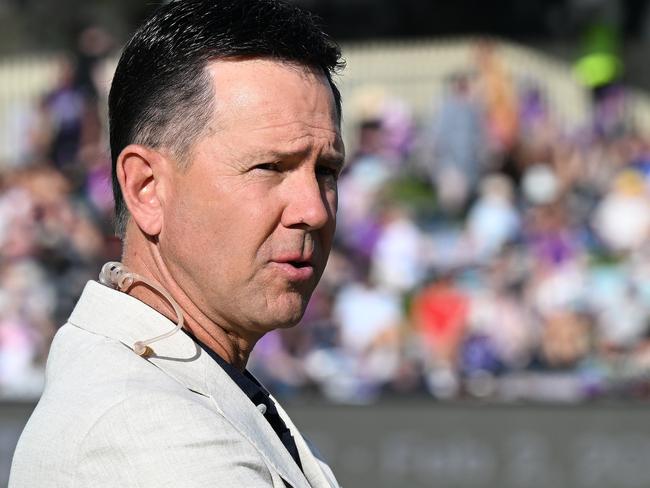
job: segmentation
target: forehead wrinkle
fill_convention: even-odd
[[[278,128],[286,128],[293,125],[298,126],[297,130],[305,129],[309,129],[339,133],[339,129],[336,121],[327,115],[322,113],[318,115],[314,112],[306,112],[293,115],[294,118],[299,119],[302,115],[306,115],[306,118],[313,119],[310,123],[304,120],[281,120],[287,115],[273,111],[269,112],[261,111],[247,116],[240,115],[237,119],[232,121],[233,125],[246,124],[252,122],[251,126],[249,130],[255,131]]]
[[[277,149],[283,152],[295,153],[302,152],[307,152],[316,147],[323,145],[336,148],[341,145],[343,141],[339,130],[336,128],[323,127],[310,124],[300,121],[295,121],[284,124],[280,124],[252,129],[251,133],[260,133],[269,132],[268,146],[272,149]],[[274,137],[274,133],[279,130],[282,130],[280,137]],[[264,140],[259,142],[264,145]],[[290,128],[294,125],[295,129]]]
[[[319,125],[315,125],[300,121],[291,121],[291,122],[269,125],[265,125],[261,127],[251,128],[246,131],[249,134],[255,133],[262,135],[257,140],[253,141],[259,149],[284,153],[293,154],[303,152],[309,152],[313,149],[321,146],[334,147],[341,145],[342,141],[338,128],[323,127]]]

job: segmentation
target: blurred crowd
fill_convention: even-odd
[[[33,107],[11,106],[7,130],[12,136],[10,157],[0,163],[0,398],[38,398],[43,387],[45,359],[52,339],[58,327],[66,321],[87,280],[97,278],[97,271],[106,260],[119,258],[119,243],[112,231],[112,195],[110,187],[110,159],[108,154],[104,111],[106,90],[99,80],[99,68],[112,50],[112,40],[99,28],[89,27],[80,34],[77,54],[61,59],[56,82]]]
[[[387,96],[376,100],[358,121],[346,168],[339,180],[339,218],[335,245],[327,268],[300,326],[266,335],[254,351],[249,367],[278,396],[322,395],[335,402],[368,403],[387,396],[423,395],[441,399],[576,401],[606,397],[644,398],[650,395],[650,239],[650,139],[629,122],[625,86],[613,82],[593,90],[593,114],[583,126],[568,126],[549,105],[543,79],[514,80],[499,60],[498,51],[488,44],[479,46],[470,67],[447,77],[444,98],[436,101],[426,117],[418,117],[403,101]],[[112,234],[112,204],[103,89],[97,85],[96,68],[112,50],[111,40],[92,27],[81,36],[78,54],[63,64],[59,80],[26,117],[16,119],[19,153],[0,167],[0,397],[36,397],[42,387],[44,361],[53,335],[67,317],[87,279],[95,279],[102,262],[119,258],[120,243]]]

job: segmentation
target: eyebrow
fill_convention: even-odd
[[[275,149],[267,150],[261,149],[251,153],[251,158],[256,159],[268,159],[279,160],[295,158],[301,156],[303,156],[310,151],[306,149],[291,151],[293,150],[281,150]],[[328,164],[340,169],[344,166],[345,160],[344,152],[336,150],[321,154],[317,159],[318,163],[323,164]]]

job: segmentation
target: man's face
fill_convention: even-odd
[[[301,318],[308,300],[323,271],[332,244],[337,204],[337,177],[343,162],[343,146],[332,92],[324,75],[301,67],[267,60],[224,60],[212,62],[208,67],[215,92],[215,113],[206,136],[198,140],[192,148],[188,170],[174,172],[172,185],[165,194],[163,227],[159,239],[162,256],[173,277],[202,313],[224,328],[255,334],[294,324]]]

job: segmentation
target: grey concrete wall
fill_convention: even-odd
[[[434,487],[439,488],[537,488],[647,488],[650,484],[650,413],[646,405],[552,406],[500,406],[457,404],[442,405],[424,400],[363,407],[348,407],[317,404],[287,405],[288,409],[296,422],[318,446],[337,474],[344,488]],[[10,458],[20,431],[31,411],[32,405],[2,404],[0,408],[0,486],[6,486]]]

